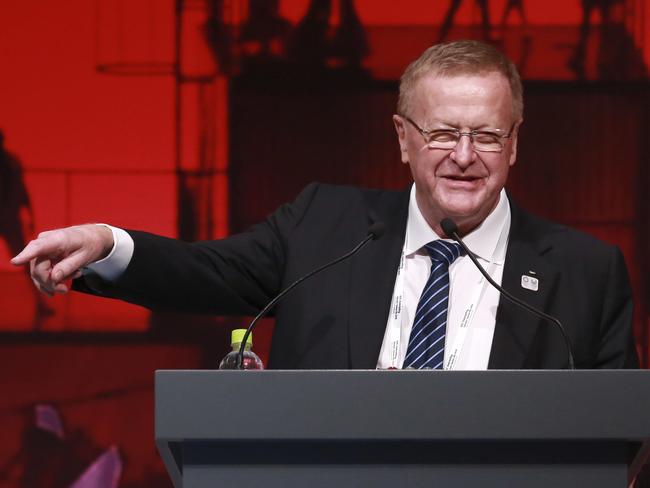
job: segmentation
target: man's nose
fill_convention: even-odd
[[[472,164],[475,159],[476,155],[471,138],[470,134],[462,134],[459,139],[451,155],[452,160],[456,162],[457,165],[464,169],[465,168]]]

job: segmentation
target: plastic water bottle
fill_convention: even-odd
[[[232,350],[224,358],[219,365],[219,369],[238,369],[238,355],[242,340],[247,329],[234,329],[231,334],[231,342]],[[252,345],[252,332],[248,337],[244,351],[242,369],[247,370],[261,370],[265,368],[262,361],[251,349]]]

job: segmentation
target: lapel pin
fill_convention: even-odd
[[[524,274],[521,277],[521,287],[533,291],[538,291],[539,287],[539,282],[538,278]],[[535,274],[534,272],[530,272],[531,274]]]

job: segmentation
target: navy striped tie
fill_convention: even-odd
[[[436,369],[442,369],[443,364],[449,293],[449,266],[461,255],[461,247],[457,244],[438,240],[424,245],[432,261],[431,272],[423,291],[418,304],[403,367],[419,369],[427,368]]]

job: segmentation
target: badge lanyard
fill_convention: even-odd
[[[402,321],[406,319],[403,313],[404,301],[404,272],[406,263],[404,251],[402,249],[395,285],[395,293],[392,299],[388,326],[389,368],[400,368],[399,360],[400,356]],[[465,310],[460,326],[455,338],[453,346],[449,350],[444,368],[446,370],[453,370],[457,366],[458,360],[477,309],[489,284],[482,275]],[[496,260],[498,250],[503,249],[507,238],[509,225],[503,225],[500,234],[498,241],[487,268],[488,275],[492,276],[498,264]],[[407,247],[408,235],[405,240],[404,248]]]

